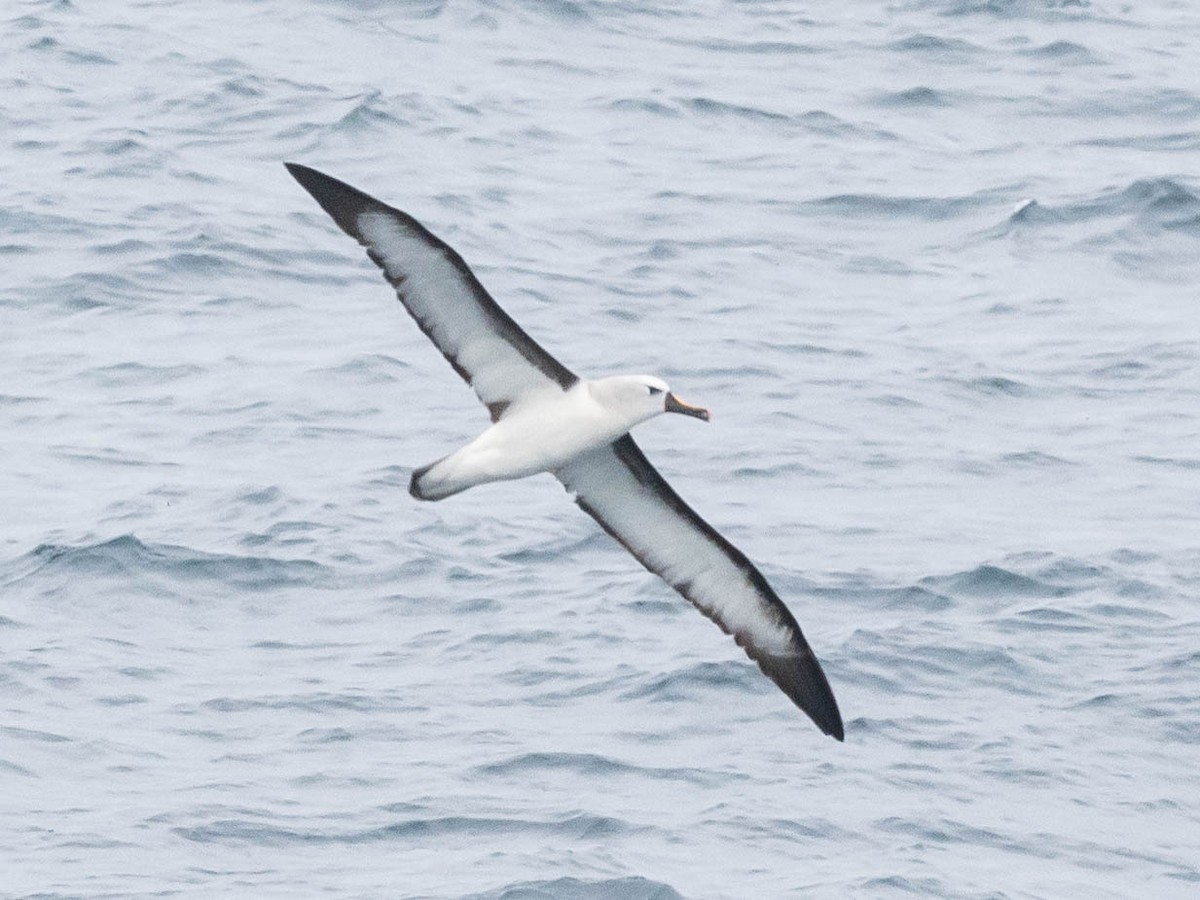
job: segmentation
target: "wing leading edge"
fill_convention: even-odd
[[[735,640],[773,682],[826,733],[841,741],[844,737],[842,718],[827,679],[793,615],[748,558],[695,513],[656,471],[628,434],[612,444],[577,459],[555,474],[576,497],[576,502],[650,571],[660,576]]]
[[[344,231],[361,243],[397,293],[398,298],[422,330],[488,408],[494,421],[525,394],[554,386],[565,391],[579,379],[539,345],[493,300],[458,253],[410,216],[338,180],[300,164],[285,163],[287,169]]]

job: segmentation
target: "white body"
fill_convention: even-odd
[[[649,376],[617,376],[603,379],[581,380],[565,392],[551,386],[515,404],[496,422],[465,446],[421,471],[413,483],[421,499],[438,500],[475,486],[494,481],[516,479],[543,472],[555,472],[584,453],[610,444],[638,424],[663,412],[667,385]]]

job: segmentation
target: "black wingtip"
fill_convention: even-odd
[[[354,187],[310,167],[298,163],[284,162],[285,168],[334,220],[343,231],[358,239],[357,216],[370,207],[381,208],[383,204]]]
[[[832,737],[839,742],[844,742],[844,727],[840,712],[831,692],[823,697],[818,698],[814,703],[800,707],[824,733]]]
[[[835,722],[832,725],[830,729],[825,732],[839,742],[844,742],[844,727],[839,715]]]
[[[308,189],[310,184],[314,184],[324,181],[337,181],[323,173],[308,166],[302,164],[290,162],[283,162],[284,166],[293,177]]]
[[[844,727],[839,708],[824,672],[815,657],[807,650],[796,655],[781,656],[752,654],[762,670],[823,732],[840,742],[844,742]]]
[[[823,732],[839,742],[844,742],[844,726],[838,705],[826,678],[814,656],[811,667],[816,671],[809,676],[809,689],[805,690],[802,700],[793,695],[792,698]]]
[[[840,712],[831,691],[823,696],[816,698],[806,698],[806,703],[802,705],[796,701],[799,706],[825,734],[830,736],[839,742],[844,742],[844,727]]]
[[[815,680],[813,695],[809,697],[809,705],[803,708],[823,732],[840,742],[844,742],[844,724],[836,700],[818,661],[813,656],[812,663],[820,677]]]
[[[285,168],[305,189],[312,193],[319,189],[322,182],[335,180],[308,166],[291,162],[284,162]]]
[[[421,488],[420,483],[422,477],[432,468],[433,464],[429,464],[413,471],[410,478],[409,488],[409,492],[412,497],[419,500],[426,501],[433,499],[425,494]]]

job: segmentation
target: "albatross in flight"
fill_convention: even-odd
[[[708,411],[680,401],[661,379],[637,374],[581,380],[544,350],[497,305],[459,255],[410,216],[312,168],[288,162],[287,169],[344,231],[364,246],[415,321],[488,409],[493,424],[461,449],[412,473],[409,492],[419,500],[437,501],[480,484],[550,471],[575,497],[576,503],[650,571],[656,573],[726,632],[824,733],[843,741],[843,722],[826,676],[790,611],[747,557],[696,514],[650,464],[628,432],[636,425],[667,411],[709,420]]]

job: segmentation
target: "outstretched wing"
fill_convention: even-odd
[[[576,459],[555,474],[576,498],[576,502],[645,566],[667,582],[733,638],[759,666],[825,733],[843,741],[843,725],[838,707],[823,670],[789,610],[746,556],[699,517],[673,490],[648,461],[629,434],[613,443]]]
[[[369,257],[380,267],[407,311],[489,410],[493,421],[525,394],[556,386],[564,391],[579,379],[535,342],[492,299],[458,253],[411,217],[336,179],[302,165],[286,163],[287,169],[344,231],[366,247]]]

